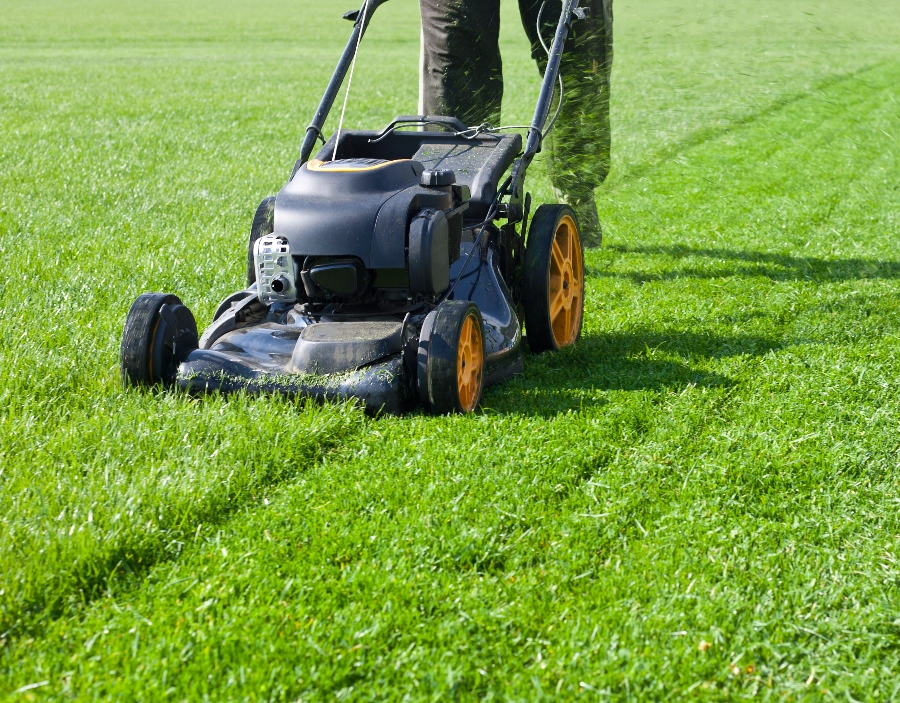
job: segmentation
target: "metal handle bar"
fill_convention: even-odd
[[[467,131],[466,125],[456,118],[445,116],[407,115],[397,117],[381,132],[375,137],[369,140],[370,144],[380,142],[399,127],[409,125],[436,125],[443,126],[456,132]]]
[[[513,198],[521,197],[520,185],[530,164],[541,149],[544,125],[548,117],[559,72],[562,54],[569,30],[574,20],[584,18],[585,12],[579,5],[579,0],[565,0],[562,9],[544,75],[538,101],[523,154],[514,164],[510,189]],[[293,166],[292,177],[309,158],[339,91],[352,63],[357,46],[376,9],[389,0],[369,0],[362,5],[347,44],[305,135],[301,149],[300,157]],[[467,129],[463,123],[453,118],[441,118],[439,122],[434,117],[414,116],[410,123],[419,123],[420,118],[427,118],[428,122],[456,127],[458,132]],[[390,131],[403,118],[398,118],[386,132]]]
[[[579,8],[579,0],[565,0],[549,55],[535,112],[528,134],[523,155],[514,164],[511,181],[511,193],[514,198],[521,197],[520,184],[524,179],[525,173],[535,156],[541,149],[543,138],[543,129],[549,114],[556,83],[559,73],[562,54],[569,31],[573,22],[586,16],[583,8]]]
[[[352,63],[356,49],[361,38],[364,34],[376,9],[388,0],[368,0],[368,3],[364,2],[357,15],[350,37],[312,120],[306,132],[301,148],[300,158],[296,161],[291,176],[292,177],[302,165],[308,161],[317,140],[321,135],[321,131]]]

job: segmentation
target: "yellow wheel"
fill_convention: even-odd
[[[484,385],[484,346],[482,317],[475,303],[463,300],[445,301],[427,317],[423,325],[419,343],[417,382],[420,398],[428,410],[434,414],[467,413],[474,411],[480,401]]]
[[[474,410],[478,403],[482,391],[484,356],[482,330],[479,316],[472,314],[465,316],[459,340],[457,354],[457,383],[460,408],[464,412],[470,412]]]
[[[580,335],[584,309],[584,277],[583,250],[578,225],[573,211],[566,205],[543,205],[537,211],[529,229],[525,258],[524,300],[525,306],[525,325],[530,348],[535,352],[554,350],[574,344]]]

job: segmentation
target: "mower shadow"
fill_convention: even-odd
[[[752,277],[765,277],[775,281],[841,281],[871,279],[900,279],[900,262],[853,258],[829,260],[813,257],[800,257],[783,254],[721,248],[696,248],[684,246],[643,246],[609,245],[606,250],[621,254],[663,255],[678,259],[697,257],[722,260],[729,263],[717,266],[690,266],[675,268],[661,273],[617,272],[595,267],[589,267],[586,273],[589,277],[627,279],[637,284],[683,278],[710,279],[741,276]]]
[[[651,329],[637,329],[630,332],[584,335],[576,346],[559,352],[539,355],[525,353],[525,372],[507,383],[488,389],[483,402],[484,407],[498,413],[521,413],[549,417],[590,405],[607,404],[607,400],[594,397],[596,391],[653,391],[691,387],[731,387],[735,382],[726,376],[699,368],[695,364],[704,360],[746,355],[758,356],[780,347],[781,343],[775,340],[751,335],[720,336],[700,333],[661,332]],[[654,352],[666,352],[670,359],[652,359]],[[671,359],[675,354],[680,360]]]

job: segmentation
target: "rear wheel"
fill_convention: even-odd
[[[193,315],[177,296],[157,293],[150,293],[139,296],[131,308],[126,319],[120,351],[120,368],[123,385],[130,386],[170,385],[174,382],[178,366],[192,350],[198,348],[198,333]]]
[[[466,413],[474,411],[480,401],[484,384],[484,350],[482,317],[476,304],[470,301],[459,300],[444,302],[426,318],[420,337],[418,368],[418,382],[420,397],[429,411],[435,414]]]
[[[584,302],[583,249],[575,213],[567,205],[542,205],[536,212],[529,230],[525,258],[524,291],[525,323],[529,347],[536,353],[552,350],[575,344],[581,332]]]
[[[251,229],[248,245],[247,280],[247,287],[251,286],[257,281],[254,257],[254,247],[256,242],[259,238],[273,233],[274,229],[274,212],[276,196],[269,196],[260,203],[255,213]]]

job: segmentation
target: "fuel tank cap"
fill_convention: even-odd
[[[420,181],[420,185],[424,187],[436,187],[449,186],[456,183],[455,171],[448,169],[435,169],[433,170],[427,170],[423,171]]]

